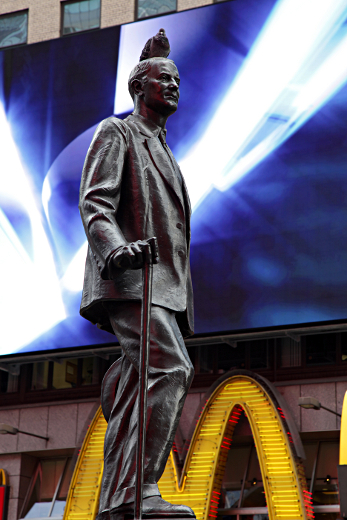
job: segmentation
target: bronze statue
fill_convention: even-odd
[[[137,420],[137,409],[141,300],[141,271],[144,261],[142,252],[151,237],[157,236],[160,260],[153,270],[153,288],[148,381],[148,406],[142,517],[147,518],[195,518],[193,511],[187,506],[170,504],[161,498],[157,484],[163,472],[173,442],[185,399],[193,377],[193,368],[182,338],[193,333],[193,298],[189,259],[191,209],[186,187],[178,165],[166,142],[166,120],[176,111],[179,97],[179,73],[173,61],[166,59],[171,49],[163,29],[146,43],[139,63],[130,74],[128,85],[134,104],[134,112],[124,120],[111,117],[101,122],[96,131],[85,161],[81,183],[79,207],[89,245],[86,263],[81,315],[117,336],[124,354],[109,370],[104,378],[101,397],[104,415],[108,422],[104,450],[104,468],[98,520],[122,520],[127,517],[133,517]]]

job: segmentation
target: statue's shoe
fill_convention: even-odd
[[[108,510],[104,510],[96,516],[95,520],[110,520],[110,511]]]
[[[171,518],[188,519],[195,519],[195,515],[192,509],[187,506],[183,505],[172,504],[164,500],[159,495],[143,498],[142,516],[143,518],[152,519],[161,519],[159,518],[167,519]],[[130,517],[134,519],[134,503],[129,503],[117,508],[110,510],[110,520],[125,520]]]

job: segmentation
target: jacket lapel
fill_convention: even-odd
[[[167,154],[163,148],[158,138],[153,136],[151,131],[147,127],[141,117],[132,114],[125,119],[126,124],[134,125],[137,131],[141,133],[145,138],[145,144],[149,152],[151,158],[155,166],[161,175],[175,193],[177,196],[186,214],[186,219],[189,224],[191,213],[191,208],[190,201],[184,178],[178,165],[173,155],[170,150],[170,156],[174,166],[172,166]],[[182,181],[182,190],[177,177],[177,176],[181,175]],[[173,168],[177,169],[176,173]]]
[[[174,170],[174,166],[171,165],[170,159],[161,144],[157,137],[152,137],[145,140],[146,145],[149,151],[150,156],[155,166],[161,175],[175,193],[179,200],[183,208],[185,208],[182,192],[177,176],[178,175]],[[175,160],[171,154],[174,162]]]

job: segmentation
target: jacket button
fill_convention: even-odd
[[[178,229],[182,229],[182,227],[183,227],[181,223],[177,223],[176,226]]]
[[[183,258],[184,256],[185,258],[185,254],[184,251],[180,250],[179,249],[178,254],[179,256]]]

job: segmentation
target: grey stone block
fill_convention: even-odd
[[[12,435],[9,434],[5,435],[0,435],[0,453],[6,453],[13,452],[17,451],[18,439],[18,435]],[[0,423],[4,423],[12,426],[18,428],[19,420],[19,409],[13,410],[0,410]]]
[[[49,407],[48,434],[49,440],[47,444],[47,449],[52,449],[76,447],[77,414],[77,404],[67,404],[65,405],[57,405]]]
[[[19,511],[19,503],[17,499],[11,499],[10,497],[8,511],[8,515],[7,520],[16,520],[18,519]]]
[[[23,431],[43,436],[47,436],[48,406],[42,406],[44,407],[23,408],[20,410],[19,429]],[[23,434],[18,434],[18,451],[25,452],[27,451],[42,450],[47,447],[45,440]]]
[[[298,402],[300,395],[300,385],[292,385],[286,387],[284,386],[278,387],[278,390],[284,398],[287,403],[289,409],[297,427],[300,432],[301,427],[300,420],[300,407],[298,406]]]
[[[19,454],[2,454],[4,455],[0,455],[0,468],[5,469],[9,476],[10,479],[12,475],[17,476],[21,475],[21,455]]]
[[[301,419],[302,431],[322,431],[337,430],[337,417],[333,414],[322,409],[318,410],[304,409],[301,408]],[[322,405],[335,411],[336,411],[336,404],[335,383],[313,383],[315,384],[301,385],[301,397],[315,397]]]
[[[337,382],[336,385],[336,411],[341,414],[342,414],[342,408],[345,394],[347,390],[347,382],[343,381],[344,382]],[[340,429],[341,425],[341,423],[340,418],[337,418],[337,428]],[[347,414],[347,409],[346,412]]]
[[[183,438],[187,439],[190,429],[193,418],[194,419],[197,408],[200,406],[201,398],[201,393],[191,393],[193,394],[188,394],[184,405],[181,418],[179,423]]]
[[[83,441],[85,435],[88,429],[89,424],[96,412],[101,402],[89,402],[87,403],[79,403],[77,409],[77,423],[75,445],[77,446],[81,445]]]

